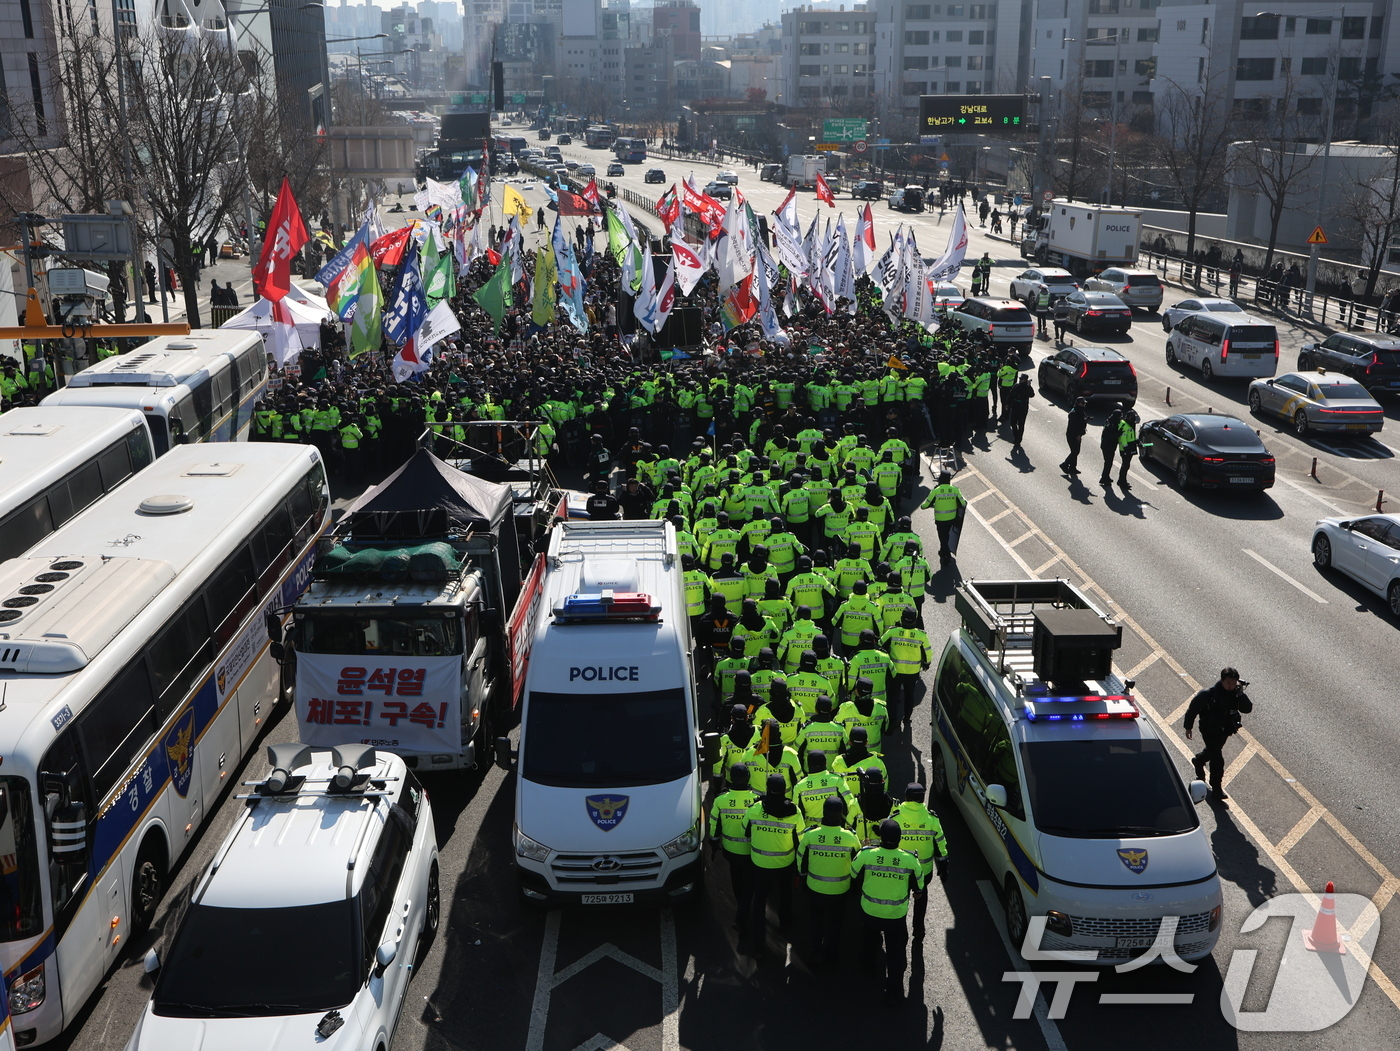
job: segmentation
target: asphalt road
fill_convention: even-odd
[[[1020,982],[987,892],[991,876],[959,816],[944,809],[954,867],[945,888],[935,887],[909,1004],[894,1012],[881,1007],[878,982],[850,964],[815,973],[805,964],[803,924],[791,949],[770,933],[769,954],[759,963],[735,954],[732,901],[722,868],[713,872],[704,901],[682,909],[541,913],[515,901],[510,852],[513,775],[495,768],[429,782],[441,848],[446,924],[414,979],[395,1048],[653,1049],[731,1047],[773,1049],[878,1042],[896,1047],[1070,1049],[1167,1048],[1371,1051],[1400,1045],[1400,1010],[1389,978],[1400,977],[1400,953],[1382,918],[1372,975],[1345,1019],[1318,1033],[1240,1031],[1225,1021],[1219,1002],[1227,973],[1236,982],[1258,950],[1243,1009],[1264,1011],[1286,947],[1296,956],[1299,932],[1276,920],[1241,934],[1255,905],[1331,878],[1339,889],[1388,902],[1400,864],[1396,730],[1390,713],[1397,662],[1396,629],[1380,601],[1344,579],[1313,570],[1307,544],[1319,515],[1364,512],[1381,488],[1400,493],[1389,431],[1376,443],[1303,442],[1266,421],[1254,421],[1279,459],[1279,485],[1260,498],[1184,493],[1152,466],[1134,466],[1131,493],[1096,486],[1097,443],[1085,442],[1083,484],[1069,482],[1054,468],[1063,456],[1063,405],[1035,399],[1022,454],[992,432],[976,441],[957,480],[974,502],[956,568],[938,574],[924,613],[936,641],[958,627],[950,596],[959,573],[984,578],[1063,575],[1092,584],[1128,625],[1117,667],[1136,674],[1143,701],[1167,723],[1197,683],[1210,684],[1222,663],[1241,667],[1258,707],[1229,752],[1232,801],[1199,808],[1225,882],[1225,924],[1215,955],[1189,975],[1159,967],[1080,982],[1062,1019],[1015,1018]],[[1246,415],[1243,383],[1201,380],[1165,365],[1159,319],[1140,315],[1129,338],[1110,341],[1136,363],[1143,419],[1175,409],[1214,408]],[[150,988],[138,962],[144,943],[111,975],[63,1046],[98,1050],[124,1046]],[[924,705],[910,741],[892,749],[892,783],[925,774],[931,734]],[[224,802],[176,878],[177,889],[202,869],[231,823],[235,803]],[[973,228],[969,260],[988,248],[998,261],[992,292],[1002,292],[1021,264],[1012,247]],[[1190,1005],[1125,1006],[1100,1003],[1102,994],[1192,994]],[[757,207],[775,208],[786,192],[741,171],[741,187]],[[949,220],[912,216],[925,255],[941,250]],[[662,161],[669,176],[707,178],[716,166]],[[1282,324],[1285,369],[1310,330]],[[912,222],[875,204],[880,243],[895,221]],[[295,723],[284,718],[270,726],[268,741],[292,739]],[[640,178],[647,164],[616,182],[656,195]],[[599,163],[601,152],[569,147],[564,153]],[[932,540],[932,516],[924,512],[915,525]],[[809,218],[815,201],[805,194],[798,207]],[[1053,963],[1036,969],[1092,974]],[[243,776],[266,769],[256,754]],[[1190,777],[1183,741],[1177,767]],[[850,221],[855,202],[838,198]],[[163,938],[164,913],[150,939]],[[1387,426],[1400,430],[1393,403]]]

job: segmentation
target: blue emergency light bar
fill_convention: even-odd
[[[656,620],[661,612],[660,606],[654,605],[650,595],[643,593],[604,591],[597,593],[568,595],[561,606],[553,610],[557,621],[587,621]]]
[[[1027,719],[1031,721],[1083,721],[1117,719],[1134,719],[1139,717],[1140,712],[1134,700],[1127,695],[1090,696],[1052,696],[1026,700],[1024,706]]]

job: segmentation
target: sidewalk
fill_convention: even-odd
[[[217,281],[222,288],[231,281],[238,295],[240,307],[250,306],[255,300],[252,288],[251,268],[246,256],[234,259],[221,259],[201,272],[198,288],[199,296],[199,319],[202,327],[211,327],[210,291],[212,281]],[[184,289],[165,294],[165,303],[169,321],[173,323],[187,320],[187,315]],[[153,323],[163,323],[166,319],[162,312],[161,296],[158,292],[154,303],[150,302],[150,296],[142,294],[142,306]]]

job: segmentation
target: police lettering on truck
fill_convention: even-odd
[[[522,700],[515,815],[514,844],[521,895],[535,903],[573,905],[672,902],[692,895],[700,888],[702,835],[700,745],[681,569],[673,526],[661,521],[565,521],[552,534],[543,586],[543,611],[536,629]],[[510,742],[502,737],[497,743],[498,762],[510,763]]]

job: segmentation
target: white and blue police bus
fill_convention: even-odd
[[[18,1044],[50,1040],[71,1023],[118,957],[151,920],[172,867],[189,847],[282,695],[280,670],[270,653],[265,615],[289,608],[308,582],[318,540],[328,522],[329,494],[321,455],[310,445],[248,444],[177,448],[15,560],[0,565],[0,844],[0,952]]]
[[[246,441],[250,436],[254,407],[268,384],[267,353],[261,336],[254,330],[195,330],[187,335],[159,337],[125,354],[109,357],[72,376],[65,387],[43,398],[42,406],[107,406],[137,409],[147,418],[157,455],[162,455],[175,445],[203,442]]]
[[[23,553],[151,462],[154,458],[150,434],[142,415],[135,410],[97,407],[21,407],[0,415],[0,563]]]

